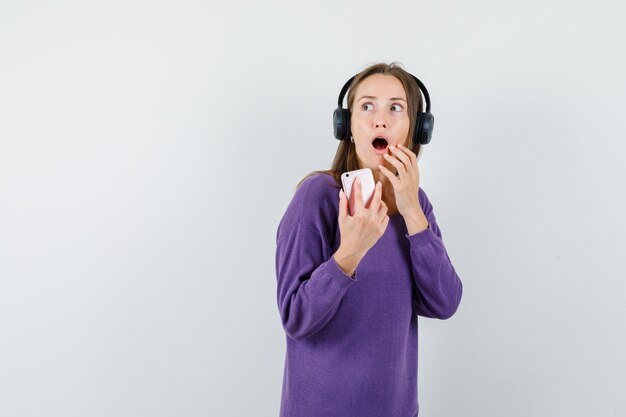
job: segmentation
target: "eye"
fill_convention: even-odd
[[[373,107],[372,103],[364,103],[361,108],[363,109],[361,110],[372,110],[373,108]],[[368,109],[367,106],[370,106]]]
[[[401,112],[403,110],[403,106],[399,104],[394,104],[391,106],[391,110],[395,112]],[[395,111],[394,109],[395,107]]]

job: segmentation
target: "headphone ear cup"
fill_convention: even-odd
[[[339,140],[349,140],[351,135],[350,122],[350,110],[338,107],[334,110],[333,115],[333,130],[335,138]]]
[[[434,116],[430,113],[423,112],[418,115],[416,122],[416,127],[414,133],[413,143],[418,144],[425,145],[429,143],[431,139],[434,125]]]

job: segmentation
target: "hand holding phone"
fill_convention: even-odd
[[[369,169],[358,173],[350,172],[342,174],[342,184],[345,190],[339,191],[339,209],[338,222],[340,234],[340,243],[339,247],[333,256],[340,269],[351,277],[360,261],[385,232],[389,221],[386,204],[382,200],[382,186],[380,182],[374,186],[373,175]],[[364,184],[355,184],[357,178]],[[363,202],[357,200],[355,205],[355,198],[363,199]],[[356,208],[359,214],[354,213]]]
[[[358,176],[359,180],[360,178],[362,199],[365,207],[368,207],[374,192],[375,186],[372,171],[368,168],[364,168],[358,170],[346,172],[341,175],[344,192],[348,198],[350,215],[354,215],[354,208],[355,206],[353,188],[356,184],[354,182]]]

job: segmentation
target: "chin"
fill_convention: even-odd
[[[380,172],[379,169],[379,165],[381,165],[385,166],[385,162],[381,156],[380,160],[376,161],[376,160],[371,162],[371,163],[364,164],[363,168],[368,168],[372,170],[375,173]]]

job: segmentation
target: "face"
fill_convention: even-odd
[[[383,165],[394,172],[395,168],[383,158],[382,154],[389,153],[388,146],[406,145],[407,141],[410,123],[408,112],[407,98],[402,84],[395,76],[380,74],[375,74],[366,78],[358,85],[351,114],[351,130],[361,167],[378,171],[378,165]]]

